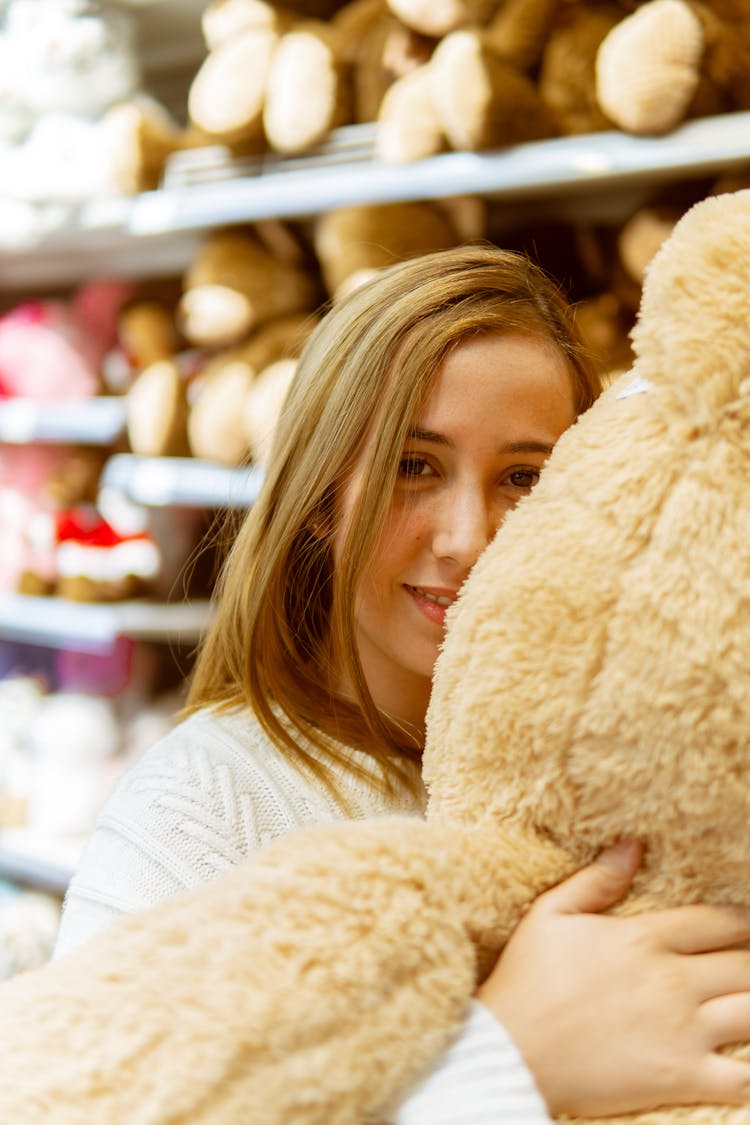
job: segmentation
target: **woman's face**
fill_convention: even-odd
[[[444,632],[445,615],[472,567],[508,513],[531,490],[554,444],[575,418],[571,377],[563,357],[547,342],[520,334],[488,334],[461,342],[444,360],[425,406],[413,422],[400,462],[398,479],[386,525],[361,580],[355,608],[355,630],[362,667],[373,699],[382,710],[422,734],[434,667]],[[356,468],[339,500],[340,526],[345,526],[362,480]]]

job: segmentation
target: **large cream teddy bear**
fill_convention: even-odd
[[[452,613],[429,715],[425,771],[431,797],[426,821],[393,818],[309,829],[281,840],[240,869],[149,913],[120,922],[80,951],[0,988],[0,1119],[18,1125],[167,1125],[237,1125],[341,1125],[376,1121],[382,1105],[442,1049],[491,960],[534,898],[622,835],[643,839],[647,857],[624,910],[690,902],[741,903],[747,901],[750,801],[747,755],[750,723],[750,191],[709,198],[681,220],[648,269],[640,317],[634,331],[635,364],[560,441],[535,492],[517,508],[475,569]],[[701,1107],[626,1118],[632,1122],[747,1122],[747,1109]]]

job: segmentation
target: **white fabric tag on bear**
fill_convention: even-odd
[[[621,399],[638,394],[646,393],[654,389],[653,383],[638,375],[635,379],[616,395],[616,399]]]

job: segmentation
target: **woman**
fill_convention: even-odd
[[[210,878],[284,832],[303,824],[394,813],[422,814],[425,798],[419,771],[426,709],[446,611],[476,560],[511,508],[532,488],[557,438],[595,398],[599,388],[576,334],[571,311],[546,277],[526,259],[485,245],[434,254],[393,267],[331,309],[305,349],[280,422],[262,493],[233,544],[218,587],[218,614],[197,660],[187,719],[125,777],[104,807],[68,895],[58,950],[76,946],[120,912],[137,910]],[[750,939],[750,916],[698,907],[630,920],[595,916],[624,893],[639,861],[638,846],[627,842],[538,901],[505,951],[451,1051],[393,1113],[393,1121],[426,1123],[548,1119],[539,1091],[551,1112],[610,1113],[673,1101],[744,1099],[750,1090],[750,1071],[715,1054],[716,1047],[750,1033],[750,953],[713,951]],[[512,1039],[529,1059],[533,1080]]]

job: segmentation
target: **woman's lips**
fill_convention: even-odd
[[[425,588],[404,584],[406,591],[411,597],[415,605],[426,618],[443,628],[447,611],[456,599],[457,593],[453,591],[442,590],[429,587]]]

